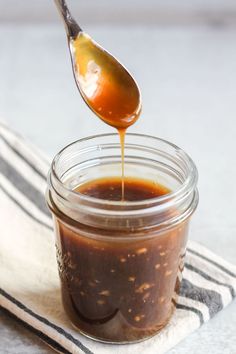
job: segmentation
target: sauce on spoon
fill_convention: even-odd
[[[80,32],[76,39],[71,39],[70,44],[76,81],[80,91],[85,101],[94,112],[98,116],[105,122],[117,129],[126,129],[138,119],[141,110],[140,93],[137,84],[125,68],[111,55],[90,38],[86,33]]]
[[[141,111],[141,99],[139,89],[134,79],[124,67],[110,54],[102,48],[87,35],[81,31],[76,38],[70,38],[69,42],[75,78],[77,85],[83,98],[89,107],[94,113],[106,123],[117,129],[120,137],[122,165],[122,200],[124,200],[124,146],[126,129],[130,126],[135,123],[139,116]]]

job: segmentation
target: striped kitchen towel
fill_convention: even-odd
[[[137,344],[117,346],[98,343],[82,336],[73,328],[65,315],[61,305],[59,280],[55,255],[52,221],[50,214],[45,204],[44,197],[46,186],[46,177],[49,167],[49,163],[36,149],[6,127],[0,123],[0,205],[1,209],[0,218],[1,231],[0,244],[0,306],[13,315],[23,324],[56,350],[62,353],[87,353],[104,354],[117,353],[122,354],[135,353],[139,354],[164,353],[178,342],[211,318],[231,302],[235,296],[236,288],[236,266],[232,265],[197,243],[189,242],[188,246],[183,280],[176,310],[170,322],[160,333],[148,340]]]

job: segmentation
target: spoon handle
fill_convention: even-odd
[[[71,38],[75,39],[82,30],[75,20],[73,19],[65,1],[66,0],[54,0],[58,9],[60,14],[61,14],[66,30],[67,34],[68,37]]]

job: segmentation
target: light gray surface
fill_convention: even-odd
[[[130,27],[121,29],[117,27],[91,27],[87,29],[98,41],[118,57],[133,73],[140,85],[143,96],[143,115],[131,131],[154,134],[172,141],[186,149],[198,166],[200,177],[199,182],[200,204],[192,223],[191,238],[199,241],[230,261],[236,263],[236,223],[235,212],[236,190],[236,165],[235,161],[236,141],[236,29],[216,28],[182,28]],[[60,148],[70,141],[89,135],[112,130],[93,116],[82,101],[77,92],[72,77],[66,43],[62,27],[52,26],[36,26],[13,27],[4,25],[0,29],[0,116],[13,127],[18,130],[52,157]],[[198,331],[194,333],[172,350],[168,354],[197,353],[236,354],[236,302]],[[0,353],[51,353],[33,337],[0,314]]]
[[[225,24],[235,26],[236,22],[236,4],[235,0],[160,0],[121,0],[117,1],[105,0],[67,0],[68,5],[80,19],[82,26],[87,26],[88,23],[93,24],[112,24],[116,23],[135,24],[153,24],[157,25],[190,24],[211,24],[220,25]],[[19,7],[19,0],[0,0],[0,22],[26,23],[46,22],[44,23],[59,22],[59,17],[55,10],[55,6],[53,1],[43,0],[38,1],[34,0],[27,0],[21,1]]]

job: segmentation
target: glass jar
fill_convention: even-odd
[[[121,172],[121,155],[118,134],[104,134],[79,140],[69,145],[56,155],[49,170],[47,201],[54,217],[58,265],[61,283],[63,306],[72,323],[82,333],[94,339],[107,342],[118,343],[136,342],[152,336],[166,325],[174,310],[183,268],[189,220],[198,203],[197,182],[197,171],[193,162],[185,152],[173,144],[155,137],[137,134],[127,134],[125,148],[125,176],[144,178],[161,184],[170,189],[170,193],[147,200],[128,202],[103,200],[84,195],[74,191],[79,185],[98,178],[120,176]]]

